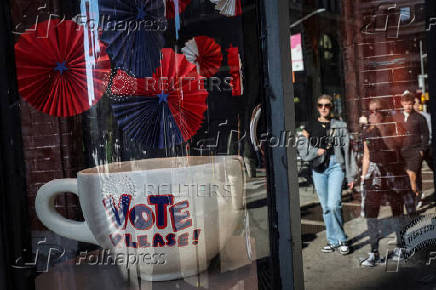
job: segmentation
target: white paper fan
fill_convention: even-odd
[[[197,44],[194,38],[185,43],[185,48],[184,46],[181,50],[184,55],[185,55],[187,60],[192,63],[196,65],[197,69],[197,71],[200,75],[200,69],[198,61],[197,61],[199,53]]]
[[[241,0],[210,0],[211,2],[215,4],[215,9],[221,12],[219,13],[229,17],[239,15],[241,14]]]

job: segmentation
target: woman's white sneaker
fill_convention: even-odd
[[[350,253],[350,249],[348,245],[346,243],[342,242],[342,243],[338,245],[334,245],[328,244],[322,248],[321,249],[322,252],[325,253],[331,253],[338,249],[339,253],[343,254],[341,255],[346,255]]]
[[[347,243],[341,243],[339,247],[339,251],[342,255],[346,255],[350,253],[350,249],[348,245],[345,244]]]
[[[327,245],[321,248],[321,251],[324,253],[331,253],[335,251],[335,249],[339,246],[334,246],[330,244],[327,244]]]
[[[377,262],[378,264],[380,260],[379,255],[378,253],[371,252],[368,257],[360,262],[361,266],[368,267],[372,267],[376,266]]]

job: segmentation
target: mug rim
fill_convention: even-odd
[[[170,157],[154,158],[117,162],[104,164],[90,168],[84,169],[78,172],[78,175],[90,175],[113,174],[138,172],[151,171],[157,171],[171,169],[191,168],[195,168],[210,164],[215,164],[233,160],[237,160],[243,164],[242,156],[236,155],[220,155],[218,156],[182,156]],[[150,162],[152,166],[143,167]],[[175,161],[177,164],[170,164]],[[167,164],[170,166],[165,166]]]

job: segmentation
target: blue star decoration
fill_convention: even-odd
[[[159,104],[161,104],[163,102],[167,103],[168,101],[167,102],[168,96],[168,94],[165,94],[163,91],[162,93],[157,95],[157,96],[159,99]]]
[[[54,68],[55,71],[59,71],[60,75],[64,74],[62,73],[64,72],[68,70],[68,69],[65,64],[67,62],[65,61],[61,62],[63,63],[56,62],[56,66]]]

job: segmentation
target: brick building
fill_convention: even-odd
[[[343,29],[344,23],[341,13],[342,9],[340,0],[310,0],[306,1],[292,0],[290,6],[291,34],[301,33],[303,44],[304,71],[294,72],[295,76],[294,85],[294,96],[299,99],[295,101],[296,111],[296,119],[297,123],[304,124],[316,117],[316,109],[314,105],[316,98],[322,94],[326,93],[335,97],[335,105],[339,116],[345,118],[347,113],[344,109],[344,70],[342,46]]]
[[[418,75],[426,75],[425,0],[408,1],[402,0],[390,1],[362,0],[354,1],[324,0],[298,1],[294,0],[290,8],[291,22],[300,19],[305,19],[300,25],[291,28],[291,34],[302,33],[305,71],[295,73],[294,92],[299,99],[296,103],[297,123],[305,123],[317,114],[313,105],[318,95],[327,93],[335,97],[336,108],[340,116],[348,122],[353,131],[358,131],[358,117],[365,113],[370,98],[382,98],[388,109],[399,109],[399,97],[406,89],[414,93],[419,88]]]
[[[36,216],[34,203],[37,191],[42,185],[54,179],[69,178],[76,177],[76,172],[84,168],[84,155],[80,140],[82,139],[82,132],[81,121],[79,117],[67,118],[56,118],[40,112],[33,108],[22,100],[21,102],[21,118],[23,142],[23,147],[26,169],[26,182],[28,210],[32,229],[36,230],[44,228]],[[76,197],[72,193],[67,193],[56,199],[56,209],[67,218],[77,219],[81,217],[81,210]]]
[[[425,0],[407,1],[400,0],[388,2],[362,0],[358,1],[343,1],[342,15],[345,20],[343,28],[343,40],[342,44],[344,53],[345,91],[347,103],[348,121],[356,131],[359,116],[366,110],[368,101],[374,97],[383,100],[388,109],[397,109],[401,106],[399,100],[400,96],[406,89],[414,93],[418,88],[418,77],[421,73],[421,60],[425,61],[425,55],[421,54],[420,49],[426,52],[425,29]]]

